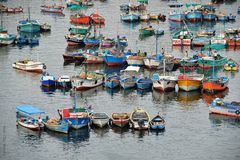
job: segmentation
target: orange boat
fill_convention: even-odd
[[[76,15],[71,15],[70,17],[70,21],[71,23],[86,24],[87,25],[91,23],[91,17],[83,14],[74,14]]]
[[[227,40],[228,47],[229,46],[235,46],[235,39],[233,38],[231,38]]]
[[[200,88],[201,87],[201,83],[203,79],[203,75],[199,75],[201,74],[197,75],[179,75],[178,78],[178,85],[181,90],[188,91],[196,90]]]
[[[105,19],[103,17],[96,13],[92,13],[90,16],[92,19],[93,23],[98,24],[104,24],[105,23]]]
[[[221,91],[225,90],[227,88],[229,80],[228,77],[222,77],[218,78],[209,78],[205,80],[204,79],[203,86],[203,90],[210,92]]]

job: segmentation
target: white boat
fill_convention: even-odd
[[[46,70],[46,65],[44,63],[36,61],[30,60],[22,60],[18,61],[12,64],[12,66],[13,68],[25,71],[31,72],[42,73],[45,68]]]
[[[140,20],[143,21],[149,21],[150,19],[150,14],[145,13],[140,15]]]
[[[120,73],[120,85],[125,89],[127,89],[132,88],[136,86],[136,80],[138,79],[140,67],[136,66],[128,66],[125,70],[121,70]]]
[[[57,85],[64,88],[67,87],[71,87],[71,80],[70,76],[66,75],[64,75],[60,76],[57,80]]]
[[[15,41],[16,37],[16,36],[11,34],[5,33],[0,33],[0,45],[7,45],[11,44]]]
[[[211,44],[217,44],[226,45],[227,43],[227,38],[225,33],[224,32],[219,34],[218,34],[211,38]]]
[[[148,129],[149,127],[150,117],[147,112],[140,108],[138,108],[134,110],[130,115],[130,124],[131,124],[133,129],[141,130]]]
[[[126,60],[128,64],[128,65],[133,66],[143,66],[144,62],[143,59],[146,57],[140,56],[135,56],[131,55],[133,56],[128,56]]]
[[[147,58],[144,58],[144,65],[148,68],[153,69],[151,68],[156,68],[160,65],[161,61],[158,59],[151,57]]]
[[[91,117],[92,123],[93,124],[101,128],[102,128],[107,125],[108,125],[110,117],[109,119],[109,117],[106,113],[102,112],[97,112],[99,113],[92,113]]]

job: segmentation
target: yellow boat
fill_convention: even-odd
[[[132,128],[140,130],[148,129],[149,127],[150,117],[148,113],[144,110],[140,108],[136,108],[130,115],[130,123],[132,126]]]
[[[200,88],[201,86],[202,81],[203,79],[203,75],[179,75],[178,78],[178,86],[181,90],[188,91],[196,90]]]
[[[237,71],[239,67],[238,63],[232,59],[230,58],[224,65],[224,70],[229,71]]]

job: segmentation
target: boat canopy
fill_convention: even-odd
[[[40,114],[44,114],[45,112],[39,109],[32,106],[31,106],[25,105],[27,106],[17,106],[16,109],[17,112],[22,112],[29,115]]]
[[[129,66],[123,71],[134,71],[139,72],[140,68],[141,67],[135,66]]]

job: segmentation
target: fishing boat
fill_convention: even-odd
[[[51,5],[47,6],[49,5],[43,5],[39,6],[41,7],[41,11],[43,12],[56,13],[61,13],[61,15],[65,7],[63,6],[58,5],[54,4],[54,5],[49,6]]]
[[[97,64],[104,63],[104,60],[102,56],[98,51],[90,50],[85,51],[87,52],[83,52],[83,56],[85,57],[85,61],[83,61],[87,64]]]
[[[114,46],[115,44],[115,40],[110,38],[103,38],[100,43],[101,48],[110,48]]]
[[[51,25],[50,24],[44,23],[45,24],[41,24],[40,27],[40,31],[42,32],[46,32],[51,31]]]
[[[2,18],[1,16],[1,20],[0,33],[0,45],[7,45],[11,44],[15,41],[16,37],[16,35],[12,34],[8,34],[7,29],[6,31],[3,27],[3,23]]]
[[[153,28],[151,27],[153,26],[149,26],[149,27],[139,29],[140,36],[141,35],[146,36],[150,36],[154,34],[155,32]]]
[[[136,66],[128,66],[125,70],[121,70],[120,73],[120,84],[122,88],[123,86],[123,89],[127,89],[134,88],[136,85],[136,80],[139,78],[137,78],[139,75],[139,73],[138,73],[140,69],[140,67]]]
[[[217,19],[219,21],[224,21],[222,22],[228,21],[228,17],[225,13],[219,12],[220,13],[216,13]]]
[[[97,13],[92,13],[90,16],[93,22],[93,23],[98,24],[104,24],[105,23],[105,19],[100,15]]]
[[[139,15],[140,22],[141,21],[149,21],[150,19],[150,14],[146,13],[143,13]]]
[[[226,33],[222,32],[218,34],[217,34],[213,37],[211,39],[211,45],[216,45],[216,44],[220,45],[224,45],[224,47],[227,43],[228,35],[227,37]]]
[[[163,35],[164,34],[164,30],[160,28],[158,28],[154,30],[154,34],[158,36],[159,35]]]
[[[12,66],[13,68],[25,71],[30,72],[42,73],[45,68],[46,70],[46,65],[44,63],[36,61],[31,60],[27,60],[27,59],[25,60],[20,60],[12,64]]]
[[[146,54],[141,52],[140,52],[135,55],[131,54],[133,55],[127,56],[126,60],[129,66],[143,66],[144,64],[144,58],[146,58]]]
[[[108,50],[104,52],[102,57],[103,57],[105,63],[109,66],[116,66],[123,65],[126,61],[126,55],[125,57],[124,53],[122,53],[116,50],[113,49],[109,49],[111,50]]]
[[[13,14],[18,13],[22,13],[23,11],[23,9],[20,5],[19,7],[11,8],[7,8],[6,12],[9,13],[15,13]]]
[[[209,69],[213,67],[213,65],[216,67],[221,67],[226,63],[227,59],[227,57],[224,57],[219,54],[216,55],[203,57],[199,59],[198,60],[199,67],[203,68],[204,69]]]
[[[207,29],[203,29],[199,31],[196,35],[196,37],[211,37],[215,35],[215,30],[211,28],[205,28]]]
[[[78,60],[79,62],[80,63],[84,61],[85,59],[85,58],[82,53],[73,53],[69,54],[63,54],[64,63],[65,62],[74,62]]]
[[[189,21],[193,21],[194,22],[203,20],[202,19],[202,12],[201,12],[197,10],[190,10],[192,11],[187,11],[189,12],[185,13],[186,15],[186,19]]]
[[[71,25],[69,29],[69,32],[72,34],[77,34],[86,35],[89,31],[91,28],[91,26],[89,25],[82,25],[78,26],[74,25]]]
[[[181,22],[185,20],[185,15],[179,11],[175,11],[175,10],[171,12],[170,11],[169,18],[168,18],[170,21]]]
[[[45,112],[33,106],[27,105],[20,105],[22,106],[17,106],[16,108],[17,120],[17,124],[28,129],[35,131],[39,131],[43,129],[44,128],[44,124],[42,122],[41,115],[45,113]]]
[[[149,125],[150,117],[146,111],[140,108],[136,108],[130,115],[130,124],[131,124],[133,129],[141,130],[145,130],[149,128]]]
[[[130,12],[131,13],[122,14],[121,16],[121,20],[125,22],[138,22],[140,18],[138,14]]]
[[[198,47],[202,47],[202,46],[210,44],[210,39],[205,37],[196,37],[192,39],[192,45]]]
[[[67,88],[71,88],[71,80],[70,76],[66,75],[63,75],[59,77],[56,81],[56,83],[58,87]]]
[[[215,92],[222,91],[226,89],[228,85],[229,79],[228,77],[209,77],[211,78],[206,78],[203,82],[203,83],[202,87],[204,91],[209,92]]]
[[[123,46],[124,47],[128,46],[128,41],[126,37],[124,36],[120,37],[118,34],[117,39],[117,45]]]
[[[71,23],[75,23],[89,25],[90,24],[92,20],[91,17],[83,14],[74,14],[76,15],[71,15],[70,17],[70,21]]]
[[[109,117],[106,113],[102,112],[95,112],[97,113],[93,113],[91,114],[91,118],[92,124],[93,124],[101,128],[102,128],[108,125],[109,123],[110,118]]]
[[[217,98],[215,98],[212,102],[210,106],[209,107],[209,113],[212,114],[219,114],[229,116],[236,117],[240,117],[240,102],[236,102],[234,101],[230,103],[228,102],[224,102],[223,99]]]
[[[40,28],[41,24],[36,20],[34,20],[30,19],[30,10],[28,7],[28,15],[29,15],[27,20],[22,20],[18,22],[18,26],[17,27],[18,31],[22,32],[26,32],[30,33],[39,32],[40,30]]]
[[[184,91],[191,91],[200,89],[201,85],[204,75],[198,74],[192,75],[182,74],[184,75],[179,75],[178,78],[178,85],[179,89],[183,90]]]
[[[56,85],[56,79],[52,74],[51,76],[48,72],[44,72],[40,80],[41,82],[41,86],[48,87],[55,87]]]
[[[65,38],[66,39],[69,46],[78,46],[76,45],[84,46],[85,45],[84,40],[84,38],[87,36],[80,34],[74,34],[76,35],[69,34],[71,35],[66,35]]]
[[[227,61],[224,65],[224,70],[229,71],[237,71],[239,67],[239,64],[231,58],[228,60]]]
[[[68,122],[58,119],[54,118],[52,118],[48,120],[45,122],[44,120],[43,123],[44,125],[48,130],[56,132],[63,133],[67,134],[69,131],[70,126]]]
[[[105,79],[105,82],[104,83],[105,87],[111,88],[115,88],[119,86],[120,84],[120,76],[116,74],[110,74],[112,75],[108,75]]]
[[[151,79],[146,77],[142,78],[138,78],[136,81],[137,87],[137,89],[148,89],[152,88],[153,83]]]
[[[185,68],[197,67],[198,65],[198,59],[197,58],[189,57],[183,57],[180,61],[181,66]]]
[[[162,56],[158,53],[154,56],[149,57],[145,58],[144,59],[144,64],[147,68],[152,69],[156,69],[160,64],[162,60]]]
[[[91,36],[84,38],[83,41],[86,47],[89,48],[96,46],[98,46],[99,45],[101,41],[101,37]]]
[[[153,13],[148,14],[150,15],[150,20],[158,20],[158,15]]]
[[[62,120],[71,125],[69,126],[74,129],[79,129],[88,126],[90,123],[90,118],[89,113],[87,109],[82,107],[83,108],[79,107],[81,108],[76,107],[76,96],[74,96],[74,104],[72,108],[68,108],[58,109],[58,112],[60,116],[61,118],[62,116]]]
[[[151,129],[156,130],[161,130],[165,129],[165,120],[158,114],[153,118],[152,118],[150,122],[149,121],[150,127]]]
[[[175,46],[190,46],[192,42],[192,33],[188,31],[188,29],[186,28],[184,28],[174,34],[172,37],[172,45]]]
[[[82,72],[78,75],[77,76],[73,76],[71,77],[73,90],[77,91],[81,91],[88,90],[92,88],[94,88],[103,84],[105,79],[104,75],[102,73],[92,72],[82,71],[84,72]]]
[[[128,125],[129,125],[129,119],[130,121],[129,117],[129,114],[127,113],[113,113],[111,117],[111,120],[112,124],[113,124],[119,127],[124,127]]]

